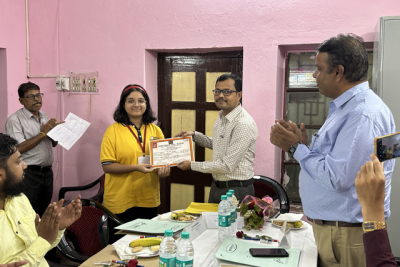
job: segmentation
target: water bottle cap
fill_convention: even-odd
[[[232,193],[230,192],[229,192],[225,195],[228,197],[232,197]]]
[[[189,239],[189,233],[187,232],[182,232],[181,234],[181,238],[184,239]]]
[[[169,229],[167,230],[165,230],[165,234],[163,234],[167,237],[173,236],[173,231]]]
[[[227,192],[232,192],[230,193],[234,194],[234,191],[235,190],[231,189]]]
[[[225,195],[221,195],[221,200],[227,200],[227,196]]]

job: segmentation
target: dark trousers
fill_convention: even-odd
[[[221,195],[225,195],[230,189],[234,189],[234,194],[237,199],[239,203],[248,195],[254,196],[254,188],[253,184],[251,184],[247,186],[237,187],[223,188],[219,188],[216,186],[214,180],[211,185],[211,187],[208,202],[211,203],[220,203],[221,199]]]
[[[52,197],[53,193],[53,172],[51,168],[46,171],[42,171],[34,169],[30,169],[28,165],[28,167],[25,171],[25,175],[23,181],[24,187],[23,192],[27,197],[36,213],[41,217],[44,213],[46,209],[51,202]]]
[[[114,214],[118,217],[125,222],[128,222],[132,221],[136,219],[151,219],[157,216],[157,209],[158,207],[151,208],[137,207],[133,207],[120,214]],[[124,236],[121,235],[116,235],[114,234],[120,230],[114,229],[114,228],[118,226],[115,222],[109,219],[108,221],[110,232],[109,238],[109,242],[107,243],[112,244]]]

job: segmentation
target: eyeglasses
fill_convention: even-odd
[[[147,102],[143,99],[138,99],[137,101],[133,99],[129,99],[125,101],[127,102],[125,103],[131,104],[135,104],[137,103],[139,105],[143,105]]]
[[[238,92],[236,91],[235,91],[228,89],[219,90],[221,89],[216,89],[214,90],[213,91],[213,92],[215,96],[219,96],[221,92],[222,92],[224,96],[228,96],[233,92]]]
[[[35,99],[35,97],[39,99],[41,99],[44,95],[43,93],[39,93],[35,95],[34,94],[30,94],[30,95],[23,97],[28,99],[31,100]]]

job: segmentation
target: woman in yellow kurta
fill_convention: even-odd
[[[149,163],[149,140],[153,137],[164,139],[164,136],[160,128],[152,123],[156,120],[151,109],[149,96],[142,86],[134,84],[125,87],[122,91],[119,104],[114,113],[114,117],[115,123],[108,127],[103,137],[101,148],[100,160],[105,174],[106,172],[104,198],[104,205],[121,219],[127,222],[139,218],[150,219],[157,216],[157,208],[160,204],[160,200],[159,177],[167,177],[171,171],[169,166],[158,169],[153,169]]]

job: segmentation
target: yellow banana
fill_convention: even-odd
[[[140,246],[147,247],[151,246],[158,245],[160,244],[162,239],[160,238],[154,237],[150,237],[148,238],[142,238],[134,240],[131,242],[130,242],[129,246],[132,247]]]

